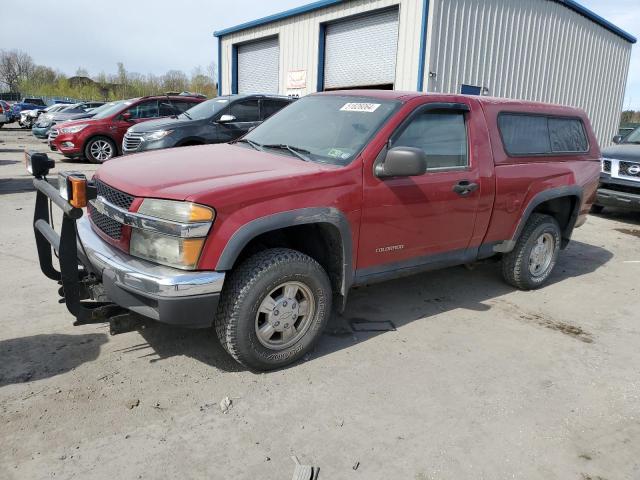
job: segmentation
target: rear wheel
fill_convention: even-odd
[[[282,367],[299,359],[312,348],[328,320],[331,310],[331,286],[327,275],[320,265],[310,257],[294,250],[280,248],[262,251],[249,258],[233,271],[225,283],[216,318],[216,333],[223,346],[239,363],[256,370],[269,370]]]
[[[503,276],[508,283],[522,290],[529,290],[539,288],[546,283],[556,264],[561,242],[561,232],[557,221],[549,215],[533,213],[527,223],[513,250],[503,256],[502,263]]]
[[[89,140],[86,145],[84,151],[85,157],[89,162],[98,164],[109,160],[116,156],[117,152],[115,143],[107,137],[99,136],[101,137],[95,137]]]

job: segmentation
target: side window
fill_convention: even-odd
[[[175,110],[172,106],[172,103],[175,107],[175,102],[169,102],[168,100],[164,99],[163,100],[159,100],[159,116],[162,117],[171,116],[175,114]]]
[[[174,102],[174,106],[178,109],[179,113],[181,113],[188,110],[198,104],[198,103],[194,102],[180,101],[176,101],[178,102]]]
[[[420,148],[428,155],[428,170],[464,167],[468,165],[468,146],[466,126],[463,112],[429,111],[415,116],[393,143],[393,147],[402,146]]]
[[[589,147],[583,123],[580,119],[548,116],[541,115],[505,114],[499,114],[498,123],[505,149],[509,155],[552,155],[556,153],[568,153],[587,152]]]
[[[259,121],[259,108],[257,99],[241,101],[232,104],[230,108],[230,114],[236,117],[236,122],[255,122]]]
[[[581,121],[577,119],[565,118],[557,118],[549,117],[548,122],[550,136],[551,148],[553,152],[585,152],[589,150],[588,143],[583,125]]]
[[[152,100],[150,101],[142,102],[133,107],[132,107],[127,111],[131,113],[131,118],[135,119],[154,118],[159,116],[158,104],[158,100]]]
[[[289,102],[279,100],[275,100],[265,99],[262,102],[262,116],[263,120],[265,120],[286,106]]]

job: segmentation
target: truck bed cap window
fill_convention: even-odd
[[[498,118],[498,125],[505,149],[510,156],[550,156],[558,154],[577,153],[583,153],[590,150],[583,123],[579,118],[513,113],[501,113]]]

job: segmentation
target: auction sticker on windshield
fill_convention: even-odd
[[[381,104],[371,103],[347,103],[339,110],[341,111],[356,112],[360,112],[371,113],[376,111]]]

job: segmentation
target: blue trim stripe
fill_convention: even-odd
[[[217,90],[217,94],[218,96],[222,95],[222,39],[217,37],[218,49],[218,63],[217,67],[218,71],[217,74],[217,83],[218,81]]]
[[[554,0],[559,3],[591,20],[633,44],[637,43],[637,39],[632,35],[623,30],[597,14],[573,0]]]
[[[341,3],[345,0],[321,0],[313,3],[294,8],[280,13],[275,14],[251,21],[232,27],[222,30],[214,32],[214,37],[221,37],[233,33],[254,27],[262,25],[301,14],[307,13],[337,4]]]
[[[428,20],[430,5],[429,0],[423,0],[423,14],[421,30],[418,70],[417,91],[422,93],[424,86],[425,61],[426,51],[426,43],[428,24]]]
[[[321,92],[324,90],[324,78],[325,56],[326,32],[326,24],[322,22],[319,26],[318,51],[317,79],[317,85],[316,91]]]
[[[238,94],[238,48],[236,44],[232,44],[231,67],[231,72],[232,76],[231,83],[231,94]]]
[[[225,29],[214,32],[214,37],[219,37],[276,21],[292,17],[301,14],[307,13],[327,7],[341,3],[346,0],[321,0],[313,3],[292,9],[283,12],[258,19]],[[626,32],[600,16],[573,0],[552,0],[582,15],[631,43],[636,43],[637,39],[632,35]]]

